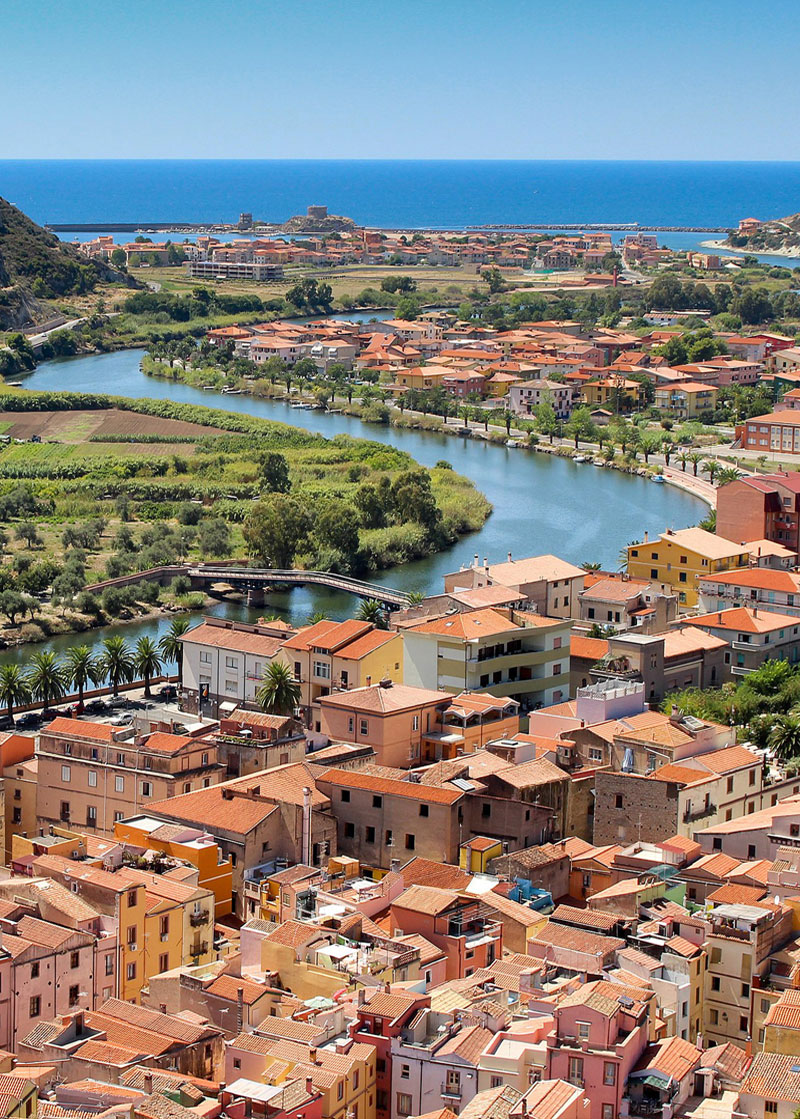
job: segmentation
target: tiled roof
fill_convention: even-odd
[[[326,939],[330,941],[335,935],[328,929],[297,920],[292,919],[280,923],[275,930],[269,933],[265,940],[271,943],[283,945],[289,947],[298,948],[315,939]]]
[[[216,625],[208,622],[204,622],[183,635],[180,640],[185,643],[225,649],[243,654],[249,653],[271,659],[279,651],[283,644],[282,638],[250,632],[246,630]]]
[[[655,1045],[648,1046],[636,1066],[636,1071],[652,1070],[681,1082],[701,1064],[702,1052],[695,1045],[680,1037],[674,1036]]]
[[[570,641],[570,656],[574,658],[598,661],[609,653],[609,643],[607,639],[594,638],[572,635]]]
[[[687,624],[707,628],[754,634],[770,633],[776,630],[789,629],[800,625],[800,618],[766,611],[759,612],[749,607],[734,607],[727,609],[685,619]]]
[[[596,931],[608,932],[620,921],[630,920],[622,915],[588,908],[583,909],[567,905],[558,905],[550,916],[550,920],[557,923],[566,924],[582,927]]]
[[[199,745],[196,739],[187,736],[162,732],[154,732],[148,736],[142,748],[145,751],[152,751],[163,754],[176,754],[187,747]]]
[[[742,1086],[742,1094],[746,1095],[750,1094],[774,1101],[785,1101],[795,1105],[800,1098],[800,1064],[797,1057],[771,1053],[757,1053]]]
[[[527,928],[540,922],[542,916],[529,907],[516,902],[495,890],[481,896],[482,903],[500,913],[503,921],[515,921]]]
[[[544,758],[538,758],[531,761],[508,767],[496,775],[498,780],[517,789],[524,789],[549,784],[553,782],[569,782],[569,776],[558,766]]]
[[[693,957],[703,950],[680,935],[674,935],[665,942],[665,948],[669,949],[679,955],[686,957]]]
[[[100,1008],[99,1013],[106,1017],[111,1017],[141,1029],[150,1030],[184,1044],[193,1044],[209,1036],[219,1034],[219,1030],[213,1025],[197,1025],[177,1015],[164,1014],[141,1006],[137,1006],[119,999],[109,999]]]
[[[464,641],[493,636],[514,631],[519,631],[522,627],[495,609],[489,607],[450,615],[430,621],[422,621],[407,628],[409,632],[416,634],[432,634]],[[562,623],[560,619],[540,619],[550,626]]]
[[[374,777],[356,771],[332,769],[326,771],[319,778],[321,783],[329,783],[338,787],[364,790],[376,793],[397,796],[417,801],[446,805],[453,805],[465,795],[461,790],[428,786],[421,783]]]
[[[623,940],[593,933],[549,921],[543,928],[537,931],[529,943],[537,943],[567,950],[596,955],[606,956],[624,947],[625,943]]]
[[[452,701],[450,693],[415,687],[408,685],[391,683],[387,688],[380,684],[357,688],[320,697],[320,702],[324,706],[377,714],[389,714]]]
[[[394,1021],[413,1007],[418,1000],[414,995],[409,994],[381,991],[376,991],[363,1006],[363,1010],[372,1015],[388,1018]]]
[[[489,575],[492,582],[508,586],[514,586],[546,580],[548,581],[583,577],[586,573],[582,569],[552,554],[546,554],[534,557],[530,557],[489,566]]]
[[[66,736],[107,743],[113,742],[118,729],[108,724],[57,716],[41,732],[41,737],[53,737]]]
[[[458,894],[451,890],[427,886],[412,885],[393,901],[391,905],[429,915],[437,915],[447,910],[458,900]]]
[[[469,1064],[476,1065],[481,1054],[494,1036],[494,1032],[479,1025],[475,1025],[467,1029],[462,1029],[451,1036],[437,1051],[437,1055],[456,1055]]]
[[[244,1005],[252,1005],[269,992],[264,984],[258,983],[251,979],[222,974],[217,977],[214,981],[205,988],[206,993],[234,1002],[238,1002],[238,996],[240,989],[242,992]]]
[[[399,870],[406,888],[414,885],[429,886],[451,890],[459,890],[465,888],[471,880],[471,876],[459,868],[451,864],[435,862],[416,855]]]
[[[790,988],[783,991],[776,1002],[772,1005],[765,1019],[765,1026],[772,1026],[783,1029],[800,1030],[800,990]]]
[[[676,629],[668,631],[664,636],[664,656],[666,660],[703,650],[712,650],[720,648],[727,648],[727,642],[722,638],[715,636],[695,627],[685,625]]]
[[[92,935],[57,925],[26,915],[20,919],[17,925],[17,929],[20,935],[31,942],[53,949],[57,949],[73,938],[77,938],[78,944],[82,940],[87,944],[93,943]]]
[[[726,883],[707,895],[707,900],[715,904],[741,904],[750,905],[755,904],[765,898],[767,894],[767,889],[761,887],[749,886],[730,883]]]
[[[149,1054],[138,1050],[111,1044],[105,1041],[99,1041],[90,1040],[81,1045],[74,1055],[79,1059],[117,1067],[130,1064]]]

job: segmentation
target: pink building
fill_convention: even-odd
[[[620,1114],[627,1078],[639,1060],[648,1043],[648,1004],[618,993],[619,987],[607,981],[600,980],[585,985],[562,1001],[555,1011],[556,1031],[548,1039],[548,1077],[563,1080],[584,1089],[591,1102],[589,1119],[616,1119]]]

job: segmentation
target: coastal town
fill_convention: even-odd
[[[596,3],[288,4],[250,0],[154,3],[3,4],[0,155],[0,1119],[800,1119],[800,163],[790,161],[797,120],[796,11],[783,0],[754,15],[751,5]]]

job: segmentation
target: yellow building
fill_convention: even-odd
[[[134,846],[157,851],[197,867],[197,886],[211,891],[214,897],[216,919],[232,913],[232,863],[230,858],[224,860],[219,846],[211,835],[188,825],[166,824],[145,814],[122,821],[117,821],[114,826],[115,838]]]
[[[35,1082],[21,1075],[0,1074],[0,1091],[3,1101],[3,1119],[37,1119],[39,1091]]]
[[[285,661],[300,686],[300,701],[309,724],[319,731],[319,698],[336,691],[343,691],[379,683],[385,676],[398,684],[403,683],[403,638],[401,634],[379,629],[368,622],[353,620],[336,622],[327,619],[305,628],[284,642],[275,659]]]
[[[655,387],[654,404],[656,408],[680,420],[698,419],[702,414],[715,410],[717,398],[717,389],[710,385],[697,382],[679,382]]]
[[[646,533],[643,542],[628,546],[627,572],[631,577],[669,585],[677,593],[680,605],[687,608],[696,606],[698,599],[697,580],[713,574],[749,566],[749,552],[740,545],[699,528],[688,528],[681,530],[666,530],[658,540],[648,540]]]
[[[772,1002],[764,1022],[763,1048],[765,1052],[776,1053],[800,1058],[800,989],[788,988],[780,993],[776,1001]]]
[[[459,855],[459,864],[462,869],[472,874],[486,873],[489,861],[502,855],[503,851],[502,841],[483,836],[477,836],[461,845]]]
[[[622,406],[627,396],[637,408],[644,402],[645,387],[638,381],[629,379],[619,376],[607,376],[585,382],[582,387],[583,402],[590,407],[608,407],[613,411],[623,411],[628,410]]]
[[[422,390],[428,390],[441,387],[443,378],[447,377],[453,371],[447,366],[427,365],[398,370],[395,376],[395,383],[404,387]]]
[[[38,775],[38,758],[32,757],[6,766],[3,770],[5,832],[5,855],[4,862],[8,862],[12,852],[12,842],[14,834],[33,836],[38,833],[36,804]]]
[[[147,977],[182,966],[195,966],[211,962],[214,958],[213,936],[214,914],[213,894],[210,890],[176,880],[168,875],[160,875],[129,868],[120,868],[115,875],[133,884],[143,886],[147,894],[147,909],[145,921],[145,949],[144,966]]]

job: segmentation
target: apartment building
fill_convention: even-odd
[[[516,416],[527,416],[534,415],[538,406],[544,403],[551,404],[558,420],[568,420],[572,412],[577,391],[573,385],[563,382],[553,381],[544,378],[511,385],[509,391],[510,409]]]
[[[712,1045],[732,1042],[743,1047],[753,1035],[753,1005],[754,990],[769,970],[772,955],[789,939],[792,932],[792,915],[788,907],[771,902],[760,902],[753,904],[725,904],[715,906],[709,915],[710,928],[705,944],[708,960],[704,996],[703,1038]]]
[[[476,554],[472,564],[444,577],[446,594],[450,594],[490,587],[500,587],[516,593],[539,615],[555,618],[574,618],[580,616],[578,597],[584,589],[586,574],[584,570],[556,556],[548,554],[514,561],[510,552],[506,563],[488,564],[485,558],[481,565]]]
[[[454,891],[430,886],[415,885],[410,887],[390,904],[390,926],[392,935],[420,935],[446,954],[446,980],[464,978],[502,958],[504,932],[502,918],[479,898],[460,895]]]
[[[370,623],[353,619],[342,622],[334,622],[326,619],[304,628],[286,639],[278,657],[290,667],[300,688],[300,704],[308,724],[318,733],[321,729],[319,698],[335,693],[368,686],[386,678],[398,684],[403,684],[403,640],[401,634],[379,629]]]
[[[417,994],[406,991],[391,992],[378,988],[356,1006],[356,1021],[350,1025],[350,1035],[357,1043],[374,1048],[376,1063],[375,1119],[389,1119],[398,1115],[408,1105],[407,1116],[413,1113],[413,1101],[393,1098],[392,1093],[394,1079],[392,1053],[392,1043],[418,1014],[422,1010],[430,1006],[430,996]]]
[[[769,540],[786,546],[796,553],[800,551],[800,475],[796,473],[778,472],[772,474],[747,476],[719,487],[716,495],[717,517],[717,529],[724,538],[738,541]],[[795,414],[800,420],[800,413]]]
[[[742,677],[757,669],[767,661],[783,659],[795,665],[800,659],[800,618],[769,611],[760,611],[758,607],[736,607],[687,618],[687,623],[725,641],[729,648],[723,655],[731,677]]]
[[[368,745],[374,748],[376,763],[389,767],[405,769],[424,761],[434,759],[436,742],[443,738],[443,717],[452,705],[452,695],[446,691],[433,691],[426,688],[394,683],[388,676],[378,683],[318,697],[320,732],[329,739]]]
[[[633,577],[666,584],[677,593],[680,605],[687,608],[696,606],[698,596],[698,583],[700,578],[748,566],[750,561],[749,551],[740,545],[699,528],[690,528],[681,530],[666,530],[658,540],[648,540],[646,533],[643,542],[628,546],[627,572]]]
[[[716,407],[717,389],[709,384],[687,380],[664,386],[656,386],[654,396],[654,406],[665,414],[681,421],[698,420],[702,415],[712,413]]]
[[[457,788],[430,786],[414,781],[375,776],[355,770],[327,769],[317,776],[317,788],[329,801],[336,819],[338,851],[367,865],[388,869],[396,858],[405,861],[415,855],[441,863],[457,863],[460,840],[465,830],[465,792]]]
[[[37,817],[41,825],[72,825],[96,834],[111,836],[116,822],[160,800],[218,783],[224,777],[224,768],[218,763],[216,746],[206,740],[161,732],[132,736],[130,729],[58,716],[40,732],[37,753],[38,768]]]
[[[182,704],[186,711],[217,717],[221,711],[228,714],[241,704],[255,705],[255,697],[268,665],[278,653],[284,640],[295,632],[282,621],[252,624],[219,618],[209,617],[183,635]]]
[[[739,860],[767,859],[773,861],[782,847],[800,847],[800,774],[786,781],[782,791],[784,795],[779,799],[779,791],[767,793],[771,802],[768,806],[748,814],[744,818],[713,824],[696,832],[695,837],[704,853],[722,852]]]
[[[147,891],[143,886],[81,862],[55,855],[44,855],[33,858],[32,870],[35,875],[54,880],[74,893],[94,909],[109,919],[117,937],[119,955],[116,964],[118,997],[125,1001],[139,1002],[141,989],[147,982],[145,963],[147,911],[148,902]]]
[[[567,620],[511,610],[488,608],[412,624],[405,629],[403,641],[405,682],[411,685],[432,687],[455,695],[465,691],[484,691],[495,697],[507,697],[518,702],[522,711],[559,702],[568,697],[570,666],[569,655],[570,625]]]
[[[699,609],[705,614],[741,607],[757,608],[765,612],[769,611],[800,619],[800,575],[792,571],[772,570],[760,567],[751,568],[701,577],[698,582],[699,594]]]
[[[789,408],[747,419],[744,423],[736,425],[735,432],[736,441],[742,449],[754,451],[760,454],[776,453],[781,454],[800,454],[800,416],[797,410]]]

